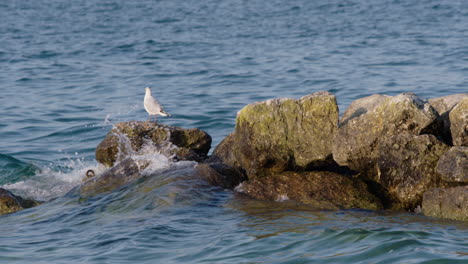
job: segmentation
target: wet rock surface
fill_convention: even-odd
[[[142,169],[139,164],[130,158],[127,158],[117,164],[113,167],[107,170],[101,174],[93,177],[86,181],[79,187],[78,191],[81,196],[92,196],[98,194],[115,190],[131,182],[136,180],[142,176],[140,172]]]
[[[188,160],[201,161],[205,159],[211,146],[211,137],[205,132],[197,128],[187,129],[163,125],[148,121],[131,121],[116,124],[114,128],[110,131],[102,142],[98,146],[96,150],[96,160],[105,165],[112,167],[115,162],[127,157],[130,153],[141,151],[145,145],[150,144],[158,148],[161,153],[169,157],[172,157],[177,160]]]
[[[422,210],[424,215],[428,216],[451,219],[457,220],[468,221],[468,186],[458,186],[460,187],[446,188],[447,189],[439,188],[435,188],[428,191],[424,194],[422,205]]]
[[[27,199],[25,199],[19,196],[15,195],[6,189],[0,188],[0,215],[4,214],[13,213],[17,211],[22,210],[26,208],[30,208],[36,206],[40,204],[39,202]]]
[[[237,186],[248,178],[245,175],[245,174],[237,169],[222,163],[204,163],[197,165],[196,170],[200,178],[206,181],[212,185],[221,187],[227,189],[233,189]]]
[[[292,200],[300,203],[307,204],[319,209],[333,209],[360,208],[376,210],[383,208],[380,200],[368,192],[366,184],[357,179],[331,172],[321,171],[316,171],[312,172],[285,172],[272,176],[260,178],[256,178],[243,183],[235,189],[248,196],[256,199],[277,201]]]

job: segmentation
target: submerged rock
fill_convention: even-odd
[[[443,181],[451,183],[455,183],[468,184],[468,147],[459,146],[455,146],[441,156],[438,162],[436,169],[439,174],[440,174]]]
[[[196,128],[186,129],[158,124],[153,123],[149,121],[143,122],[141,121],[119,122],[107,135],[103,141],[99,144],[96,150],[96,160],[105,165],[112,167],[116,161],[124,159],[131,153],[141,151],[147,143],[156,147],[160,152],[168,157],[173,157],[177,160],[191,160],[200,161],[206,158],[211,145],[211,137],[205,132]]]
[[[107,170],[101,174],[93,177],[86,181],[79,187],[78,191],[81,196],[90,196],[106,192],[115,190],[143,176],[139,173],[142,169],[137,162],[130,158],[127,158],[117,164],[113,167]]]
[[[376,107],[361,115],[348,120],[345,124],[341,125],[337,132],[333,142],[333,156],[336,162],[342,166],[347,166],[352,169],[358,171],[366,171],[373,168],[377,157],[377,149],[380,143],[388,138],[404,133],[416,135],[422,134],[426,130],[431,129],[434,122],[437,117],[437,113],[428,103],[423,101],[413,94],[407,93],[395,96],[386,98]]]
[[[333,163],[330,143],[337,128],[338,118],[338,109],[335,96],[327,92],[318,92],[313,94],[305,96],[298,100],[292,99],[274,99],[247,105],[237,115],[235,132],[224,140],[217,148],[214,153],[214,158],[230,166],[243,169],[249,178],[261,177],[293,169],[308,169]]]
[[[468,94],[455,94],[436,98],[432,98],[428,100],[428,101],[438,113],[439,115],[438,119],[441,124],[441,128],[439,134],[446,143],[452,145],[452,138],[450,128],[450,124],[449,115],[451,111],[459,102],[465,98],[468,98]]]
[[[40,203],[36,201],[25,199],[19,196],[14,195],[14,194],[7,190],[2,188],[0,188],[0,215],[5,214],[12,213],[26,208],[30,208],[39,205]]]
[[[409,134],[402,134],[385,139],[379,146],[377,153],[376,171],[373,175],[373,180],[380,184],[388,193],[391,199],[392,208],[401,208],[409,210],[414,210],[421,202],[423,193],[430,188],[439,187],[440,177],[435,168],[439,159],[450,147],[440,141],[434,135],[422,135],[418,136]]]
[[[196,170],[199,176],[199,177],[203,179],[209,183],[214,186],[219,186],[226,189],[233,189],[237,186],[244,181],[248,179],[242,172],[237,169],[222,163],[203,163],[197,165]]]
[[[332,172],[319,171],[313,172],[284,172],[273,176],[258,178],[244,182],[236,188],[236,190],[250,197],[262,200],[278,201],[291,200],[301,203],[310,205],[318,209],[336,209],[359,208],[376,210],[383,208],[380,200],[368,192],[367,187],[362,181]]]
[[[468,221],[468,186],[459,186],[461,187],[446,188],[448,189],[435,188],[428,191],[424,193],[422,205],[422,210],[424,215],[428,216],[451,219],[457,220]]]
[[[450,112],[449,116],[451,133],[453,145],[458,146],[468,146],[468,97],[466,97],[458,103]]]

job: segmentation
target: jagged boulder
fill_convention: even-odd
[[[449,148],[449,146],[440,141],[433,135],[422,135],[418,136],[407,133],[391,137],[384,140],[378,147],[375,171],[371,177],[385,189],[391,198],[391,203],[393,208],[401,208],[409,210],[414,210],[421,202],[423,193],[427,190],[435,187],[439,187],[440,177],[435,168],[439,159]]]
[[[26,208],[30,208],[36,206],[40,204],[39,202],[23,198],[15,195],[6,189],[0,188],[0,215],[5,214],[12,213]]]
[[[285,172],[267,177],[257,178],[244,182],[236,188],[237,191],[255,199],[277,201],[292,200],[301,203],[310,205],[318,209],[337,209],[360,208],[375,210],[383,208],[380,200],[367,191],[367,187],[361,180],[331,172],[323,171],[316,171],[314,172]]]
[[[468,147],[460,146],[454,146],[440,157],[436,169],[439,174],[440,174],[443,181],[451,183],[468,184]]]
[[[235,132],[220,143],[214,153],[214,158],[230,166],[239,168],[244,170],[249,178],[261,177],[293,169],[305,169],[323,166],[333,163],[330,143],[337,128],[338,118],[338,109],[335,96],[327,92],[319,92],[297,99],[274,99],[247,105],[237,115]]]
[[[390,97],[386,95],[377,94],[369,96],[353,101],[345,111],[340,119],[340,126],[344,125],[350,120],[358,117],[374,109],[379,106],[385,100]]]
[[[116,161],[126,158],[129,154],[142,150],[147,143],[157,147],[161,153],[169,157],[173,157],[178,160],[191,160],[200,161],[206,158],[211,145],[211,137],[205,132],[197,128],[187,129],[158,124],[148,121],[132,121],[118,123],[107,135],[103,141],[99,144],[96,150],[96,160],[105,165],[112,167]]]
[[[241,183],[247,179],[244,173],[235,168],[222,163],[201,163],[196,166],[196,171],[199,177],[214,186],[218,186],[227,189],[233,189]]]
[[[450,127],[452,137],[453,145],[458,146],[468,146],[468,97],[466,97],[458,103],[449,113]]]
[[[147,164],[140,164],[131,158],[127,158],[117,164],[113,167],[105,171],[101,174],[93,177],[86,181],[79,187],[78,191],[80,195],[84,197],[91,196],[101,193],[112,191],[117,189],[136,180],[137,179],[142,177],[141,172]]]
[[[441,97],[433,98],[429,99],[428,101],[439,114],[438,121],[442,125],[438,135],[448,144],[452,145],[452,138],[450,128],[449,112],[463,99],[468,97],[468,94],[452,94],[454,95],[449,95]]]
[[[373,168],[377,157],[377,148],[381,142],[390,137],[404,133],[416,135],[422,134],[432,129],[438,114],[429,103],[422,100],[415,95],[410,93],[406,93],[395,96],[386,98],[370,111],[348,120],[346,123],[340,126],[333,141],[332,147],[333,157],[338,164],[359,171],[366,171]]]
[[[468,186],[458,186],[460,187],[446,188],[448,189],[437,188],[431,189],[424,193],[422,205],[422,210],[424,215],[434,217],[452,219],[457,220],[468,221]]]

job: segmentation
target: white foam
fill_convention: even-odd
[[[7,189],[20,196],[41,201],[47,201],[64,195],[73,188],[81,183],[86,178],[85,174],[87,170],[91,169],[95,171],[96,174],[102,173],[106,168],[102,165],[98,165],[93,162],[90,162],[86,164],[81,159],[70,159],[65,166],[72,169],[67,172],[59,171],[48,168],[40,168],[40,170],[34,177],[27,180],[1,186],[3,188]]]

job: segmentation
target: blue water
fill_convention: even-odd
[[[214,146],[233,130],[236,112],[248,103],[278,97],[299,97],[316,91],[327,90],[336,94],[341,112],[355,99],[375,93],[393,95],[403,92],[414,92],[425,99],[468,91],[468,1],[396,1],[384,0],[362,1],[273,1],[209,0],[204,1],[46,0],[0,1],[0,185],[21,195],[49,202],[37,207],[0,217],[0,262],[9,263],[468,263],[468,224],[460,222],[434,219],[408,213],[373,212],[360,210],[324,211],[288,203],[272,203],[250,200],[233,192],[211,187],[192,177],[194,163],[178,165],[157,159],[151,176],[116,191],[89,198],[81,198],[68,191],[81,183],[87,168],[102,170],[94,159],[94,149],[116,122],[148,119],[142,105],[144,87],[150,86],[172,117],[160,119],[166,124],[184,127],[198,127],[212,134]]]

